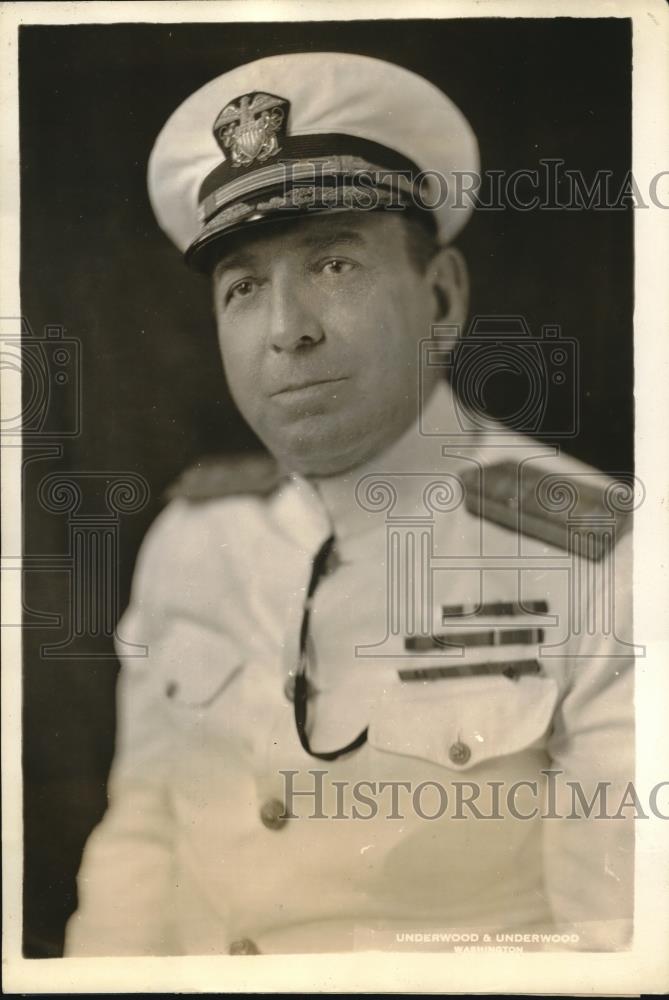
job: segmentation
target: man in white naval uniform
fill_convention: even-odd
[[[118,737],[106,815],[86,846],[79,878],[79,908],[67,927],[67,955],[244,954],[408,947],[406,941],[439,942],[446,934],[521,935],[527,947],[616,949],[629,941],[634,844],[620,797],[633,775],[633,705],[625,585],[631,578],[629,535],[618,541],[622,489],[550,447],[494,424],[466,428],[453,393],[423,349],[435,325],[462,325],[467,307],[465,264],[450,243],[468,213],[449,202],[417,214],[404,181],[386,172],[477,170],[476,145],[468,125],[446,96],[418,76],[386,63],[350,55],[302,54],[261,60],[223,75],[190,97],[167,123],[153,151],[148,182],[159,222],[194,265],[211,273],[222,358],[233,397],[274,457],[223,463],[187,475],[145,539],[120,637],[147,655],[125,655],[119,685]]]

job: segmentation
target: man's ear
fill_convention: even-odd
[[[431,286],[435,300],[435,309],[434,322],[443,322],[462,325],[467,315],[469,300],[469,283],[467,267],[463,255],[452,245],[440,249],[429,263],[426,277]]]

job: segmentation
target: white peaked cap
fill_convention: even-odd
[[[186,99],[170,117],[155,141],[148,165],[148,193],[160,227],[195,266],[202,266],[200,250],[219,241],[220,237],[281,213],[287,206],[299,214],[317,189],[318,211],[342,207],[314,176],[315,166],[343,189],[359,188],[360,173],[376,167],[372,189],[378,189],[379,168],[422,176],[422,212],[432,220],[440,243],[448,243],[465,224],[473,208],[469,197],[456,199],[455,174],[479,175],[478,143],[468,122],[451,100],[438,88],[420,76],[392,63],[356,54],[307,52],[268,57],[240,66],[212,80]],[[345,205],[350,208],[369,207],[370,188],[367,181],[367,203],[356,194]],[[297,185],[301,190],[298,204],[290,193]]]

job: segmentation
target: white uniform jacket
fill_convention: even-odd
[[[172,500],[149,532],[139,558],[130,606],[118,627],[118,648],[123,664],[119,684],[117,749],[109,785],[109,809],[86,846],[79,877],[79,908],[67,927],[67,955],[225,954],[445,947],[467,932],[494,943],[521,934],[526,947],[618,948],[627,944],[631,924],[633,844],[629,820],[617,812],[622,791],[633,778],[633,709],[629,609],[630,535],[597,562],[560,544],[560,531],[570,531],[583,552],[597,535],[577,495],[594,471],[527,437],[484,433],[472,445],[441,433],[451,419],[451,394],[444,384],[429,401],[421,423],[370,464],[345,475],[314,481],[289,476],[271,494]],[[540,469],[552,527],[514,531],[473,510],[461,483],[463,470],[475,477],[503,459],[507,471]],[[306,590],[315,552],[334,531],[336,551],[313,596],[310,619],[308,733],[316,751],[342,748],[367,727],[364,746],[331,762],[310,757],[298,741],[291,695]],[[516,492],[495,472],[487,487],[508,510],[522,508],[522,477]],[[580,817],[579,792],[590,802],[602,782],[589,819]]]

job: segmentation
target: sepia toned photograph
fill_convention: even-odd
[[[132,959],[226,959],[238,984],[268,957],[361,961],[370,978],[348,980],[350,989],[407,990],[375,974],[384,962],[469,960],[481,966],[538,955],[561,962],[631,960],[639,943],[640,842],[669,819],[667,768],[640,781],[637,755],[653,724],[640,724],[639,672],[648,677],[664,632],[645,632],[635,596],[656,489],[639,446],[639,219],[669,207],[668,171],[638,171],[633,104],[639,37],[632,14],[581,16],[402,15],[279,17],[194,3],[198,18],[126,17],[98,4],[105,16],[17,25],[17,120],[20,205],[19,309],[2,308],[3,462],[11,464],[22,509],[21,533],[3,536],[3,575],[18,599],[3,615],[3,641],[20,636],[20,831],[11,859],[21,893],[13,940],[25,967],[68,969],[70,959],[129,961],[126,979],[107,972],[106,989],[139,989]],[[306,989],[282,965],[272,989]]]

